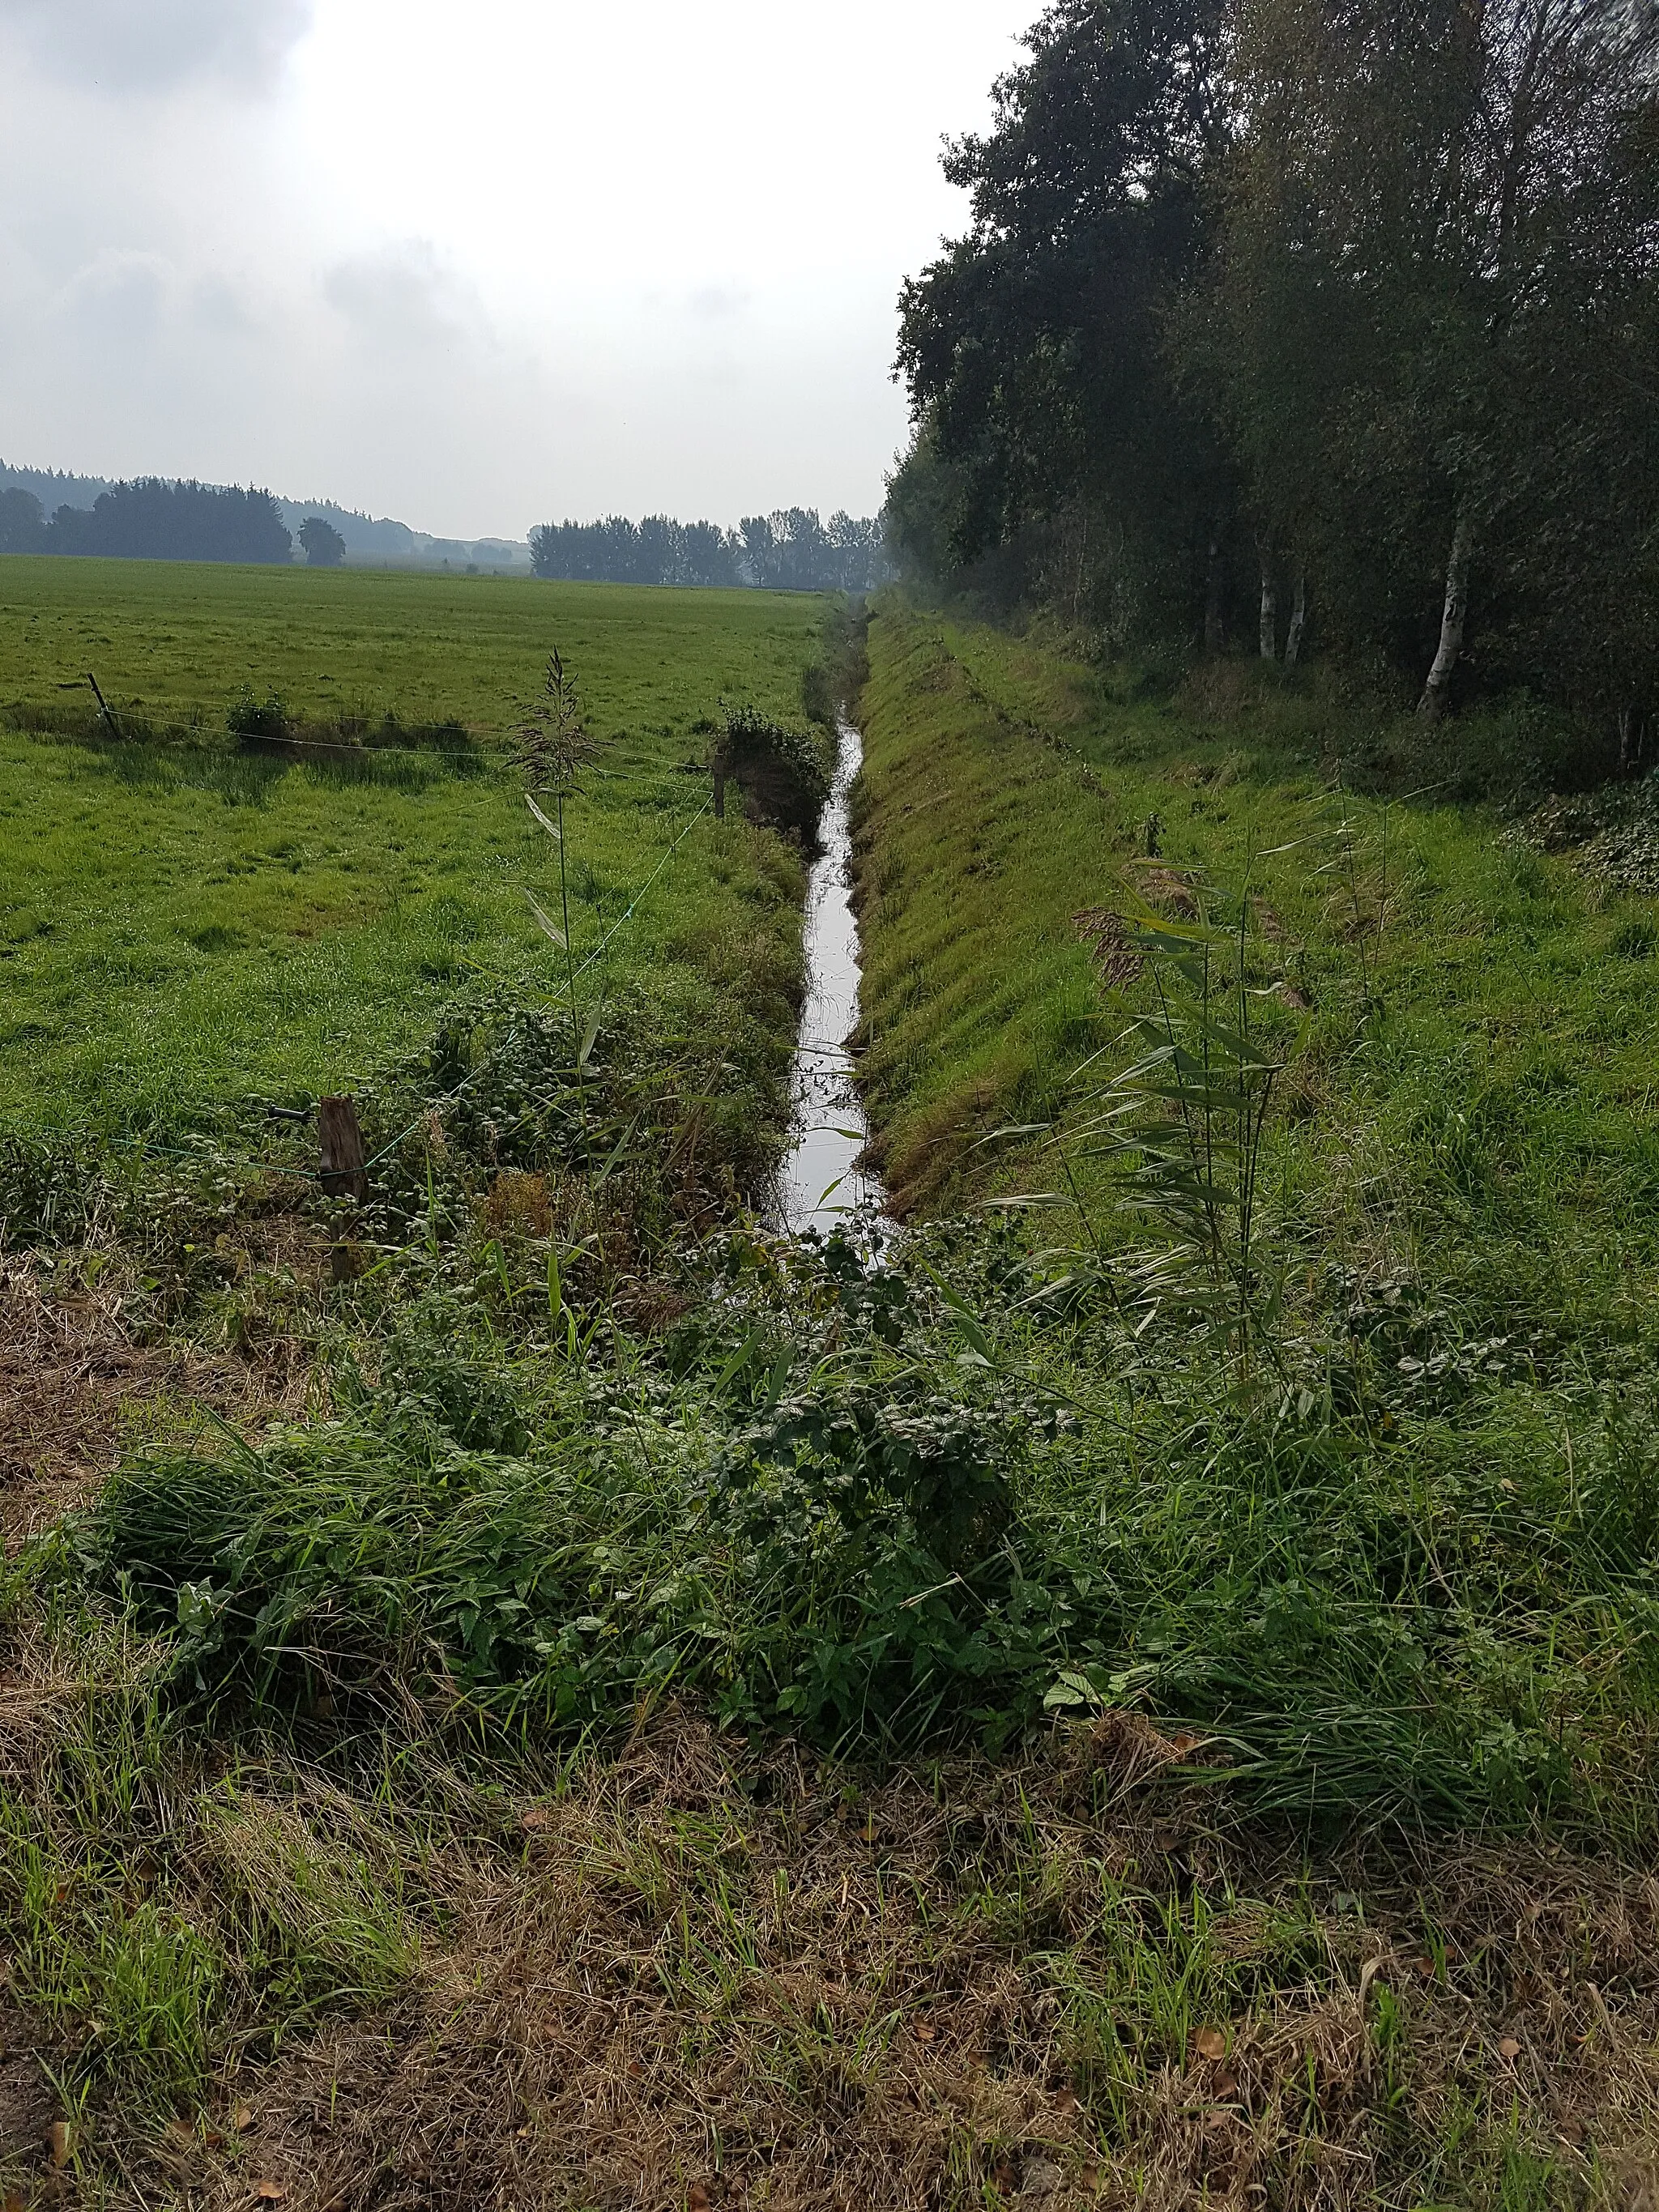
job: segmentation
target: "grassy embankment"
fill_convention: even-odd
[[[1024,1303],[998,1308],[1006,1358],[1087,1398],[1114,1376],[1113,1413],[1139,1439],[1089,1465],[1109,1540],[1076,1555],[1114,1632],[1101,1653],[1119,1676],[1136,1662],[1189,1717],[1244,1731],[1287,1798],[1376,1808],[1392,1793],[1463,1816],[1542,1808],[1646,1844],[1653,1837],[1655,1431],[1652,908],[1531,851],[1482,812],[1345,796],[1335,746],[1368,733],[1234,670],[1231,703],[1132,702],[1007,637],[893,614],[876,629],[861,824],[868,1089],[900,1200],[960,1194],[1047,1195]],[[1121,1145],[1155,1105],[1202,1138],[1233,1139],[1239,1096],[1264,1109],[1258,1137],[1216,1167],[1219,1236],[1195,1252],[1193,1188]],[[1160,1036],[1199,1051],[1197,999],[1160,927],[1207,946],[1221,980],[1203,1062],[1171,1060],[1127,1088],[1115,1079]],[[1256,1194],[1246,1264],[1232,1195],[1249,1176]],[[1249,1028],[1243,1074],[1226,1041]],[[1065,1522],[1082,1498],[1048,1491]]]
[[[1062,1207],[1024,1232],[937,1226],[884,1267],[781,1249],[736,1218],[701,1243],[637,1197],[624,1237],[595,1122],[627,1130],[635,1069],[599,1061],[586,1079],[532,1026],[462,1107],[428,1067],[431,1121],[377,1201],[380,1265],[353,1283],[283,1294],[179,1279],[160,1326],[176,1349],[304,1341],[309,1401],[276,1425],[243,1406],[234,1437],[152,1422],[87,1511],[21,1563],[5,1595],[11,1728],[0,1771],[0,1890],[15,2024],[54,2072],[0,2092],[38,2135],[55,2114],[86,2200],[231,2202],[264,2183],[294,2203],[988,2205],[1002,2202],[1538,2206],[1613,2200],[1655,2154],[1659,1899],[1639,1871],[1652,1850],[1652,1430],[1644,1379],[1646,1249],[1617,1202],[1644,1157],[1604,1037],[1599,1110],[1567,1144],[1546,1085],[1479,1106],[1502,1055],[1466,1042],[1473,1016],[1510,1003],[1492,941],[1506,928],[1632,1048],[1644,919],[1454,813],[1390,817],[1364,807],[1331,840],[1264,859],[1273,920],[1245,934],[1258,1036],[1287,1058],[1267,1123],[1249,1358],[1177,1279],[1154,1310],[1122,1287],[1123,1233],[1103,1164],[1066,1155],[1094,1238]],[[1169,963],[1136,953],[1118,867],[1160,816],[1149,896],[1176,905],[1200,858],[1219,883],[1315,811],[1328,768],[1309,709],[1125,702],[1030,647],[888,612],[873,628],[862,839],[872,1091],[893,1172],[910,1200],[1065,1180],[1030,1137],[1017,1166],[972,1139],[1012,1118],[1080,1126],[1072,1069],[1114,1037]],[[79,1310],[125,1263],[107,1225],[41,1245],[42,1297]],[[1127,1002],[1107,998],[1070,917],[1082,908]],[[1137,1240],[1180,1247],[1177,1217],[1156,1211]]]

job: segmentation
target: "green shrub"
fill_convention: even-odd
[[[830,789],[831,776],[823,743],[806,733],[784,727],[748,705],[723,708],[723,731],[719,741],[729,775],[738,782],[754,816],[795,835],[807,846],[815,844],[818,817]]]
[[[283,740],[291,736],[291,723],[288,709],[282,697],[273,690],[262,700],[246,684],[227,708],[226,726],[229,733],[244,741]]]

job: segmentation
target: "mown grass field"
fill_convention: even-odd
[[[386,574],[9,559],[0,573],[0,1120],[164,1133],[208,1107],[359,1088],[471,978],[533,992],[556,963],[525,898],[556,895],[555,851],[527,812],[507,750],[556,645],[575,673],[597,755],[569,808],[568,862],[579,960],[611,932],[708,797],[704,734],[724,698],[799,721],[801,677],[823,620],[814,601],[745,593],[696,594]],[[793,983],[795,878],[782,854],[705,818],[606,955],[613,979],[677,963],[777,1013]],[[324,758],[241,749],[225,733],[226,712],[242,690],[280,698],[297,732],[373,739]],[[91,668],[127,738],[101,727],[82,672]]]
[[[802,650],[821,622],[817,603],[797,595],[653,590],[386,571],[287,569],[11,556],[0,564],[0,707],[16,719],[85,704],[89,670],[114,708],[159,729],[221,729],[226,702],[245,686],[278,692],[302,720],[354,716],[376,723],[389,711],[410,725],[456,720],[483,732],[509,730],[538,685],[552,638],[586,679],[597,728],[658,734],[721,693],[752,694],[772,708],[797,706]]]
[[[587,1050],[535,947],[404,990],[409,1051],[360,1035],[366,1114],[391,1136],[362,1209],[227,1157],[234,1117],[118,1173],[91,1141],[18,1148],[32,1183],[0,1251],[0,2176],[26,2205],[600,2208],[1146,2208],[1634,2212],[1659,2185],[1658,1444],[1650,1195],[1650,908],[1474,808],[1382,798],[1401,734],[1233,663],[1162,698],[1036,645],[888,604],[830,659],[861,686],[867,763],[857,823],[869,1103],[909,1236],[882,1253],[776,1238],[753,1218],[800,857],[744,823],[687,840],[708,868],[641,914],[634,965],[612,977]],[[1249,1262],[1200,1267],[1184,1188],[1085,1138],[1103,1103],[1133,1133],[1170,1102],[1112,1089],[1164,1001],[1189,1006],[1198,942],[1248,1054],[1156,1068],[1202,1128],[1266,1096]],[[328,857],[337,878],[405,801],[434,848],[481,790],[442,763],[418,790],[284,769],[291,802],[370,809]],[[42,1059],[55,1113],[102,1095],[76,1060]]]

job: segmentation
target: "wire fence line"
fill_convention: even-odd
[[[521,765],[510,749],[492,743],[471,741],[463,745],[398,744],[380,742],[373,738],[265,736],[240,738],[234,748],[192,735],[189,742],[162,746],[160,750],[226,759],[255,759],[272,750],[295,751],[315,757],[320,764],[404,758],[425,763],[460,762],[505,781],[521,772]],[[593,763],[583,771],[588,778],[622,782],[670,781],[690,774],[708,775],[705,763],[690,761],[665,769],[617,769]],[[0,732],[20,735],[74,736],[76,732],[52,729],[37,731],[14,719],[15,710],[0,714]],[[142,738],[119,738],[123,745],[143,745],[152,741]]]
[[[334,1180],[336,1172],[289,1165],[266,1158],[159,1144],[148,1138],[112,1136],[102,1140],[107,1147],[134,1150],[155,1155],[317,1182]],[[641,905],[693,829],[714,805],[712,793],[676,835],[629,904],[574,972],[578,980],[602,957],[622,929],[635,916]],[[435,1113],[464,1095],[488,1073],[498,1054],[490,1051],[453,1090],[424,1104],[413,1119],[363,1164],[365,1175],[385,1161]]]
[[[586,973],[603,954],[619,931],[634,916],[641,901],[660,876],[686,836],[713,805],[712,793],[673,840],[641,888],[622,915],[575,971],[577,978]]]
[[[423,762],[460,761],[510,780],[521,771],[520,763],[512,753],[485,745],[447,746],[388,744],[370,739],[284,738],[259,736],[230,751],[206,744],[189,749],[204,752],[216,752],[225,758],[257,758],[270,749],[291,750],[331,760],[366,761],[403,757]],[[702,763],[689,763],[669,769],[614,769],[594,764],[583,770],[587,777],[617,781],[665,781],[685,775],[710,773]]]

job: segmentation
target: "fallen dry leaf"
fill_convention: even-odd
[[[1226,2038],[1223,2033],[1212,2027],[1204,2027],[1196,2031],[1194,2039],[1194,2050],[1200,2057],[1213,2062],[1225,2057],[1227,2048]]]
[[[288,2193],[286,2186],[270,2179],[260,2179],[252,2184],[252,2193],[257,2200],[267,2203],[279,2203],[284,2200]]]
[[[1198,1735],[1187,1731],[1176,1733],[1171,1741],[1174,1750],[1181,1757],[1187,1757],[1198,1749],[1202,1747],[1206,1740]]]
[[[915,2024],[914,2032],[917,2040],[926,2043],[936,2039],[936,2029],[927,2022],[920,2021]]]
[[[234,2131],[240,2133],[245,2132],[252,2127],[254,2117],[251,2108],[244,2102],[238,2102],[233,2108],[230,2117],[230,2124]]]
[[[1511,2036],[1506,2036],[1501,2039],[1498,2046],[1500,2056],[1509,2061],[1512,2061],[1520,2055],[1522,2045],[1516,2039]]]
[[[687,2212],[709,2212],[711,2200],[706,2185],[700,2182],[690,2185],[687,2197]]]
[[[1420,1956],[1413,1961],[1415,1972],[1423,1978],[1432,1978],[1436,1972],[1435,1963],[1431,1956]]]
[[[532,1832],[544,1830],[550,1825],[551,1816],[547,1808],[533,1808],[522,1814],[520,1825],[524,1830]]]
[[[47,2131],[47,2139],[52,2166],[61,2171],[69,2162],[75,2150],[76,2131],[71,2123],[64,2119],[52,2122]]]

